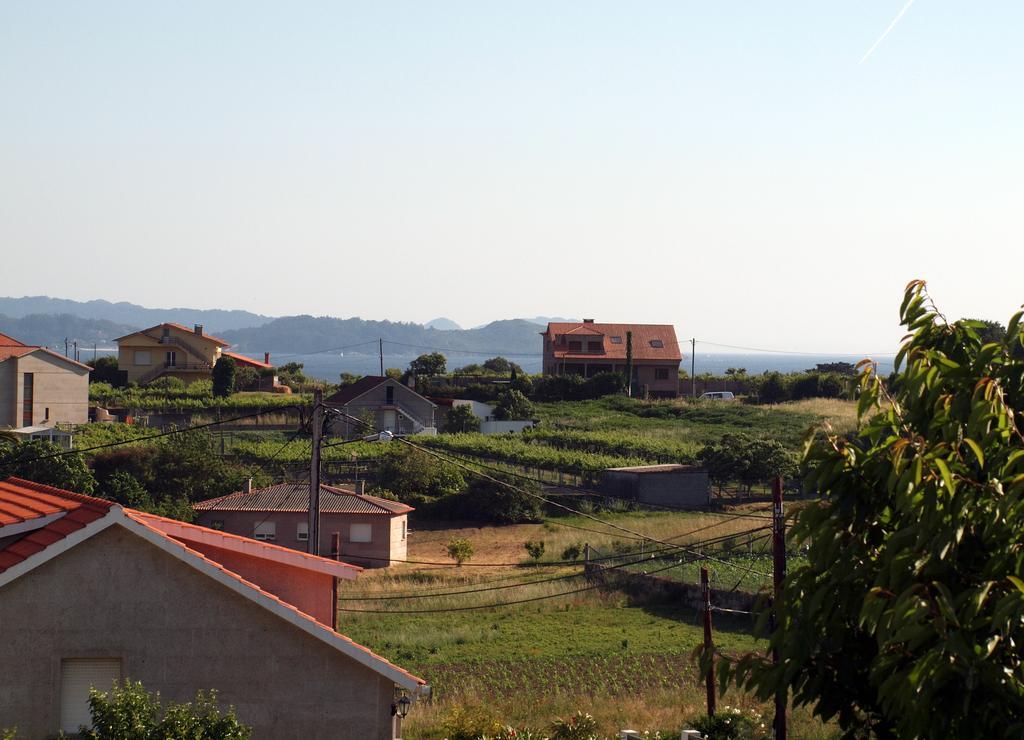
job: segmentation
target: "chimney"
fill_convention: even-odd
[[[264,356],[264,363],[269,365],[270,363],[270,353],[265,351]]]
[[[252,491],[252,483],[253,481],[252,477],[246,479],[244,490],[245,494],[250,494]]]
[[[201,336],[203,335],[203,330],[204,328],[202,324],[194,324],[194,334]]]
[[[584,324],[592,324],[594,323],[594,319],[592,318],[584,318],[583,321]]]
[[[354,487],[357,494],[361,495],[365,493],[365,488],[366,482],[365,480],[355,481]]]

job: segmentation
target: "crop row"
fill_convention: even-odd
[[[419,441],[425,445],[483,459],[498,460],[527,467],[565,470],[598,471],[606,468],[646,464],[656,460],[649,457],[578,451],[528,441],[519,436],[505,435],[488,435],[468,433],[423,438]]]
[[[621,457],[641,459],[662,463],[694,463],[700,445],[693,442],[681,442],[670,440],[644,438],[637,435],[619,432],[575,431],[538,428],[524,431],[521,438],[526,442],[554,447],[563,450],[568,450]]]

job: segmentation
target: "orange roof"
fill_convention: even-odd
[[[0,346],[25,346],[23,343],[7,335],[0,333]]]
[[[196,335],[194,330],[182,325],[172,322],[164,322],[148,328],[136,331],[124,336],[116,338],[114,341],[120,342],[120,341],[139,334],[147,334],[147,333],[166,326],[175,328],[185,333],[195,336],[199,336],[204,339],[211,340],[223,347],[230,346],[230,343],[217,337],[204,333],[200,335]]]
[[[554,343],[553,353],[556,359],[605,359],[626,361],[626,332],[632,332],[633,360],[641,361],[681,362],[682,356],[673,325],[626,324],[567,322],[554,322],[548,324],[544,335]],[[581,334],[603,335],[603,351],[599,353],[576,350],[569,351],[568,335],[577,337]],[[619,337],[618,342],[612,342],[612,337]]]
[[[311,561],[322,561],[333,568],[344,567],[359,569],[354,566],[221,532],[122,507],[112,502],[13,477],[0,481],[0,537],[24,535],[0,548],[0,574],[36,555],[69,535],[110,515],[130,530],[137,526],[136,532],[155,542],[163,542],[181,553],[187,553],[186,562],[199,562],[220,575],[222,582],[243,586],[257,602],[266,605],[267,600],[288,615],[289,620],[337,647],[357,651],[373,664],[395,672],[413,684],[425,686],[426,682],[325,625],[286,601],[228,569],[209,556],[190,547],[177,536],[185,537],[185,531],[197,542],[206,542],[206,534],[246,541],[246,547],[254,543],[270,555],[281,551],[290,558],[305,558]],[[60,516],[55,520],[26,533],[4,531],[8,526],[15,527],[48,516]]]
[[[263,362],[237,353],[232,352],[222,351],[222,356],[229,357],[236,361],[238,363],[260,369],[270,369],[274,367],[272,364]]]
[[[71,359],[42,346],[27,345],[7,335],[0,333],[0,363],[12,357],[21,357],[37,351],[40,351],[71,364],[92,371],[91,367]]]
[[[90,523],[107,515],[113,505],[111,502],[16,478],[10,477],[0,482],[0,527],[24,524],[38,519],[43,526],[30,529],[29,533],[0,550],[0,573],[21,562]]]

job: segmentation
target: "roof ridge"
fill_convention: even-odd
[[[117,504],[113,501],[75,492],[14,476],[9,476],[0,480],[0,485],[12,482],[42,493],[46,493],[82,503],[87,503],[110,509]]]

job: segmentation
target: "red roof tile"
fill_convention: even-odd
[[[633,360],[638,361],[661,361],[672,363],[681,361],[682,356],[673,325],[624,324],[568,322],[551,322],[542,334],[554,342],[553,354],[556,359],[626,360],[626,332],[632,332]],[[578,336],[582,333],[586,335],[603,335],[603,352],[569,351],[567,335]],[[619,337],[620,341],[614,344],[610,337]],[[592,341],[582,337],[580,341]],[[661,347],[654,346],[660,341]]]
[[[4,571],[41,551],[75,531],[107,515],[113,506],[112,502],[13,477],[0,481],[0,526],[16,525],[60,513],[60,518],[28,533],[0,550],[0,572]]]
[[[269,487],[233,493],[193,504],[197,511],[274,511],[300,512],[309,510],[309,484],[281,483]],[[320,485],[320,509],[322,514],[378,514],[399,515],[414,511],[412,507],[400,502],[369,495],[357,493],[353,490],[334,486]]]
[[[147,333],[166,326],[175,328],[187,334],[209,340],[211,340],[223,347],[230,346],[230,343],[220,338],[204,333],[200,335],[196,335],[194,330],[182,325],[171,322],[166,322],[116,338],[114,341],[120,342],[120,341],[139,334],[147,334]],[[153,336],[148,338],[154,339]]]
[[[0,346],[24,346],[23,343],[13,338],[6,334],[0,333]]]
[[[222,356],[229,357],[241,364],[247,366],[260,369],[270,369],[274,367],[272,364],[263,362],[234,352],[222,351]]]

